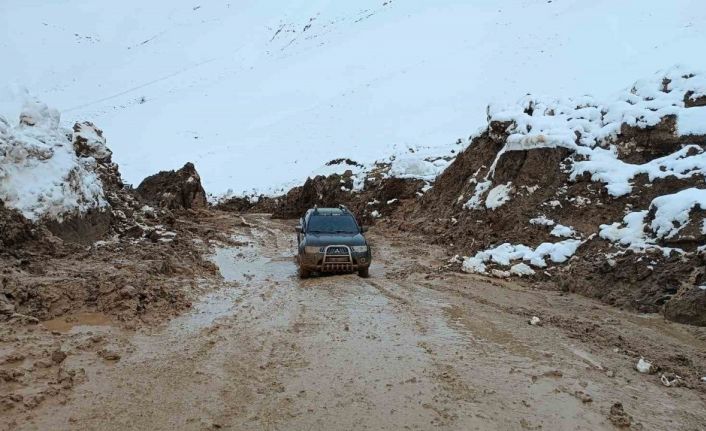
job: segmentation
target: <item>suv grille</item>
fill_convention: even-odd
[[[347,247],[329,247],[327,251],[327,255],[349,256],[349,251]]]

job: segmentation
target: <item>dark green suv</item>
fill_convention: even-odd
[[[363,233],[368,229],[360,226],[351,212],[343,206],[337,208],[317,208],[309,209],[301,219],[297,229],[299,275],[303,278],[309,277],[312,272],[325,273],[346,273],[357,272],[362,277],[368,277],[371,260],[371,250]]]

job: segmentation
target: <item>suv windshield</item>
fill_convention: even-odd
[[[311,216],[308,223],[307,232],[312,233],[335,233],[356,234],[360,232],[360,230],[354,218],[349,215],[333,215],[331,216]]]

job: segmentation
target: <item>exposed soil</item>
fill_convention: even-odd
[[[200,177],[195,167],[192,163],[186,163],[181,169],[174,171],[163,171],[144,179],[136,189],[138,195],[145,201],[155,206],[171,209],[180,209],[203,208],[207,206],[206,194],[201,184]]]
[[[163,265],[163,257],[151,259],[151,264],[174,269],[144,281],[176,291],[196,293],[186,280],[204,280],[203,292],[183,315],[158,326],[131,324],[111,308],[90,304],[53,319],[50,311],[41,320],[0,322],[1,428],[10,430],[190,429],[309,429],[320,430],[379,429],[588,429],[702,429],[706,419],[706,384],[699,380],[706,375],[706,329],[669,322],[654,314],[636,315],[571,293],[534,289],[511,282],[461,274],[447,268],[446,248],[423,245],[427,241],[380,223],[369,234],[374,247],[374,262],[369,280],[349,275],[298,280],[293,259],[294,247],[293,222],[273,220],[266,216],[248,215],[243,221],[228,213],[210,212],[193,221],[177,220],[180,235],[201,238],[223,276],[215,285],[209,269],[193,274],[180,267],[178,249],[168,255],[177,262]],[[147,270],[137,264],[153,251],[120,250],[122,276]],[[118,249],[73,257],[74,265],[87,258],[107,271]],[[641,374],[633,368],[641,356],[652,363],[651,373]],[[49,262],[49,268],[70,266],[70,256],[61,263]]]
[[[702,326],[706,325],[706,291],[698,288],[706,272],[706,255],[697,248],[706,242],[706,236],[701,231],[703,208],[692,211],[690,222],[676,235],[656,241],[660,246],[681,248],[688,254],[673,252],[665,256],[656,250],[638,254],[597,236],[601,225],[619,222],[631,211],[648,210],[654,198],[689,188],[704,188],[704,178],[698,175],[686,178],[669,177],[650,181],[643,175],[635,177],[631,194],[620,197],[610,196],[602,183],[593,181],[588,175],[571,180],[567,170],[577,157],[565,148],[539,148],[521,151],[500,152],[507,139],[507,123],[491,122],[486,131],[472,142],[436,180],[432,189],[406,208],[393,215],[401,230],[426,233],[430,240],[461,256],[472,256],[477,252],[505,243],[522,244],[535,247],[544,242],[556,242],[561,240],[550,235],[551,227],[530,224],[528,220],[541,216],[574,229],[577,237],[585,240],[569,263],[553,265],[530,278],[544,286],[583,294],[623,308],[644,312],[662,312],[668,319]],[[687,144],[706,148],[706,136],[676,136],[675,118],[667,115],[657,126],[645,128],[624,127],[614,144],[620,159],[628,163],[641,164],[675,152]],[[512,197],[509,203],[493,209],[470,209],[463,206],[474,194],[477,183],[492,179],[491,187],[509,183],[512,187]],[[653,208],[646,216],[647,224],[655,217]]]

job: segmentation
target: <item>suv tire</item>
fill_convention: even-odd
[[[310,277],[311,275],[311,271],[308,270],[301,267],[300,266],[298,272],[300,279],[305,279]]]
[[[369,276],[369,268],[365,267],[367,268],[359,269],[358,271],[358,275],[363,278],[368,278]]]

